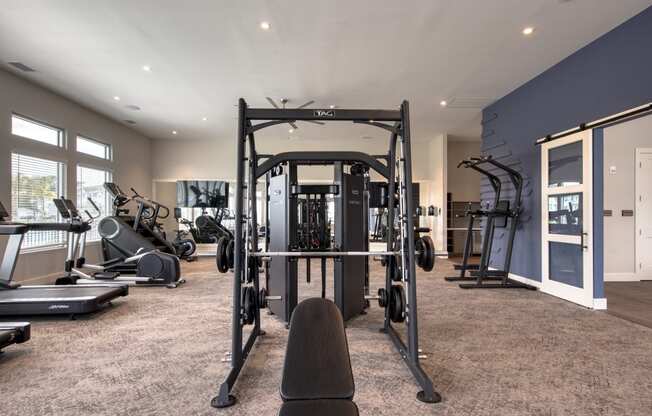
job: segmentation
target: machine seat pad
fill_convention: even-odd
[[[355,403],[349,400],[304,400],[302,401],[297,401],[285,402],[282,406],[279,412],[279,416],[359,416],[358,408]]]
[[[326,399],[353,399],[355,389],[346,336],[342,315],[336,305],[330,300],[319,298],[310,298],[300,303],[293,312],[291,319],[280,394],[284,401]]]

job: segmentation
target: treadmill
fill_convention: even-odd
[[[7,221],[9,215],[0,202],[0,235],[9,236],[0,268],[0,316],[37,315],[68,315],[72,317],[79,314],[87,314],[97,311],[105,305],[117,298],[128,295],[128,286],[112,284],[76,285],[38,285],[22,286],[12,281],[24,237],[27,232],[42,231],[61,231],[69,233],[73,225],[65,223],[15,223]],[[68,240],[68,250],[72,244]]]
[[[29,323],[25,322],[0,322],[0,351],[7,346],[25,342],[30,339],[31,331],[30,333],[31,328]]]

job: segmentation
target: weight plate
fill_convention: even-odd
[[[424,271],[429,272],[433,270],[435,263],[435,250],[434,243],[431,238],[432,237],[425,235],[427,236],[420,237],[424,247],[424,262],[423,266],[421,266]]]
[[[234,240],[230,238],[226,247],[226,257],[227,265],[229,269],[233,269],[234,267]]]
[[[243,288],[242,293],[242,319],[244,325],[249,325],[253,324],[255,318],[256,300],[256,294],[255,290],[252,286],[248,286]]]
[[[384,308],[387,307],[388,302],[388,298],[386,290],[383,288],[379,288],[377,293],[378,295],[378,302],[379,306]]]
[[[416,240],[415,244],[416,254],[415,258],[417,265],[421,268],[423,268],[426,260],[425,250],[426,252],[425,244],[422,238],[420,238]]]
[[[405,293],[402,285],[393,285],[391,289],[390,295],[389,308],[389,316],[391,321],[398,323],[405,321]]]
[[[392,280],[396,282],[398,282],[402,280],[402,269],[400,263],[400,257],[396,256],[391,256],[390,258],[389,256],[390,262],[390,275]]]
[[[266,300],[267,294],[266,289],[260,289],[258,299],[259,308],[262,308],[260,309],[267,307],[267,298]]]
[[[216,261],[217,267],[219,272],[224,273],[228,272],[228,265],[226,253],[226,248],[228,244],[228,240],[224,237],[223,237],[218,240],[217,244],[216,255]]]

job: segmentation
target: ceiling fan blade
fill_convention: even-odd
[[[306,107],[314,103],[315,101],[313,100],[311,100],[298,107],[297,108],[297,109],[301,109]]]
[[[266,99],[274,108],[279,109],[281,108],[275,103],[273,99],[269,97],[265,97]]]
[[[302,120],[309,123],[311,123],[321,125],[325,125],[326,123],[324,122],[312,120]]]
[[[292,126],[293,129],[297,130],[298,128],[298,126],[293,122],[288,122],[288,124]]]

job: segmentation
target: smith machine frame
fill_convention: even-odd
[[[381,330],[389,336],[422,390],[417,393],[417,399],[434,404],[442,399],[434,390],[432,382],[420,365],[419,358],[415,256],[414,204],[412,193],[412,175],[409,112],[409,103],[403,100],[399,110],[315,109],[283,109],[249,108],[242,97],[239,101],[239,116],[237,152],[236,212],[234,252],[234,272],[232,325],[231,370],[210,405],[220,408],[233,405],[236,400],[231,391],[258,336],[263,334],[260,323],[260,308],[262,301],[257,296],[253,327],[243,346],[244,313],[242,291],[245,286],[253,286],[255,293],[260,293],[259,270],[261,257],[302,255],[294,252],[258,252],[256,205],[256,181],[278,165],[291,161],[306,164],[363,163],[388,180],[388,221],[387,252],[334,252],[310,253],[311,256],[335,257],[346,256],[398,256],[401,260],[402,281],[407,293],[406,308],[407,340],[406,344],[389,320],[389,308],[385,308],[384,326]],[[254,133],[267,127],[297,121],[346,121],[378,127],[390,132],[389,149],[386,155],[373,156],[365,153],[347,151],[307,152],[287,152],[274,155],[263,155],[256,152]],[[398,189],[399,197],[399,221],[400,247],[395,251],[394,220],[394,204],[390,202]],[[389,265],[386,269],[385,289],[389,294],[392,284]]]

